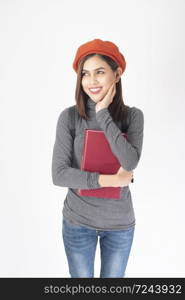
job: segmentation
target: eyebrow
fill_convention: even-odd
[[[106,69],[104,67],[101,67],[94,69],[94,71],[101,69]],[[87,72],[89,71],[84,69],[81,71],[85,71]]]

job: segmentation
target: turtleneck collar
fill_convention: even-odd
[[[96,103],[89,97],[88,96],[86,104],[89,110],[94,111],[95,111],[95,109]]]

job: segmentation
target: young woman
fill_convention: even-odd
[[[122,96],[121,76],[125,70],[126,65],[125,58],[113,42],[95,39],[82,45],[77,49],[73,67],[77,74],[76,97],[76,104],[64,109],[59,116],[56,131],[56,138],[53,151],[52,166],[52,178],[55,185],[69,188],[64,202],[62,231],[64,244],[71,277],[94,277],[94,264],[97,242],[99,237],[101,256],[101,263],[100,278],[124,277],[127,264],[133,240],[135,225],[135,218],[131,193],[129,187],[133,177],[133,171],[138,164],[142,152],[144,119],[143,112],[138,108],[125,105]],[[98,172],[80,171],[80,165],[82,156],[84,132],[87,129],[103,130],[113,152],[119,161],[121,166],[116,174],[102,174]],[[121,198],[117,200],[109,198],[99,198],[82,196],[78,195],[78,189],[96,189],[102,187],[121,187]],[[127,132],[127,140],[122,136],[121,132]]]

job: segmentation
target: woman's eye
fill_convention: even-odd
[[[84,72],[83,74],[82,72],[82,76],[85,76],[83,75],[88,74]],[[97,73],[101,72],[104,73],[104,71],[97,71]]]

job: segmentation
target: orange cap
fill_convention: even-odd
[[[100,39],[95,39],[93,40],[81,45],[77,50],[75,58],[73,64],[73,69],[77,72],[79,60],[83,57],[89,54],[94,53],[102,54],[110,57],[115,61],[116,61],[119,66],[120,66],[122,70],[122,74],[125,70],[126,66],[126,62],[124,57],[120,52],[118,47],[112,42],[108,41],[104,41]]]

